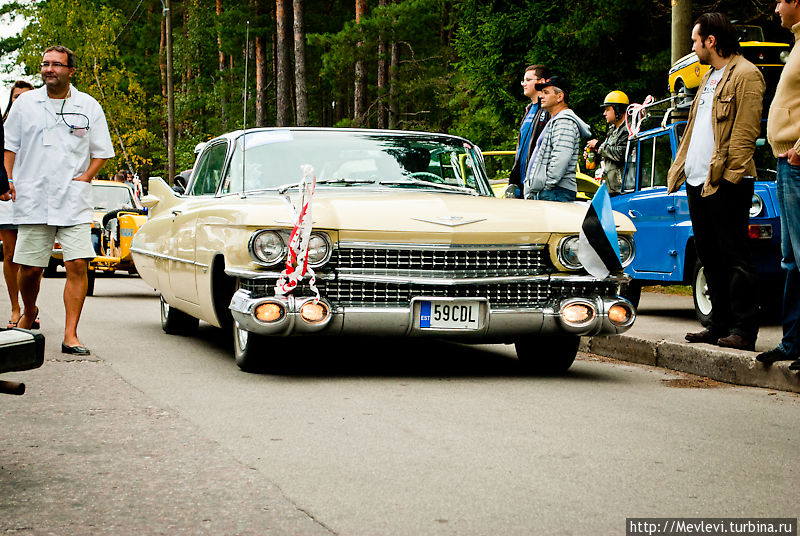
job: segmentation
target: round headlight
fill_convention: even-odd
[[[784,64],[787,62],[789,55],[790,52],[787,50],[785,50],[781,52],[779,56],[780,57],[780,61]]]
[[[618,245],[620,254],[619,258],[622,265],[624,267],[628,266],[632,261],[634,256],[634,243],[632,239],[628,236],[618,235]]]
[[[577,270],[582,268],[582,265],[578,257],[578,252],[579,236],[571,236],[563,239],[559,245],[558,252],[559,261],[568,269],[573,270]]]
[[[285,244],[280,234],[274,231],[260,231],[251,238],[250,249],[252,256],[259,262],[268,265],[274,265],[281,261],[285,256]]]
[[[757,194],[753,194],[751,201],[751,206],[749,210],[749,217],[755,217],[761,215],[764,206],[762,198]]]
[[[312,233],[309,240],[308,255],[308,263],[312,268],[316,268],[326,263],[329,259],[331,255],[331,245],[330,241],[324,233]]]

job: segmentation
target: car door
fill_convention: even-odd
[[[637,279],[667,280],[677,267],[677,257],[675,233],[676,214],[675,197],[667,194],[666,181],[668,171],[672,161],[672,147],[669,128],[663,128],[645,133],[630,143],[623,182],[623,192],[612,199],[612,206],[632,219],[637,229],[634,237],[636,250],[634,260],[625,271]]]
[[[187,195],[199,203],[188,202],[181,204],[173,211],[170,238],[169,282],[172,291],[175,297],[193,304],[198,304],[198,296],[196,278],[196,230],[198,215],[204,198],[212,197],[216,194],[223,172],[227,154],[227,141],[221,140],[206,147],[198,159]]]

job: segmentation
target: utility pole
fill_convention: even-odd
[[[161,0],[165,19],[166,47],[166,64],[167,100],[168,124],[168,176],[167,180],[168,184],[172,185],[175,177],[175,141],[174,108],[173,71],[171,20],[171,0]]]
[[[691,52],[692,9],[692,4],[691,0],[672,0],[671,35],[671,64],[673,64],[682,57]]]

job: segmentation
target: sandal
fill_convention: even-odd
[[[7,324],[6,330],[7,329],[9,329],[16,328],[18,324],[18,321],[16,322],[9,320]]]

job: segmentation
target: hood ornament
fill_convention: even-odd
[[[417,221],[441,225],[451,227],[455,227],[483,221],[487,220],[484,218],[469,219],[458,216],[443,216],[435,219],[411,218]]]

